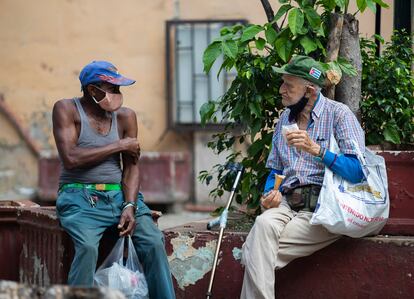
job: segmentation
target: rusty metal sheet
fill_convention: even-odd
[[[396,235],[410,235],[414,236],[414,151],[381,151],[377,153],[384,157],[386,163],[390,200],[390,218],[386,225],[382,231],[383,234]]]
[[[17,220],[19,209],[25,207],[38,207],[37,204],[28,200],[24,200],[20,201],[0,201],[0,274],[0,280],[10,280],[19,281],[19,265],[20,251],[22,246],[21,237]]]
[[[390,237],[380,236],[372,238],[354,239],[345,237],[324,249],[308,257],[297,259],[284,268],[276,272],[277,298],[306,298],[410,298],[414,292],[414,237]],[[201,221],[170,229],[164,231],[166,239],[166,247],[174,282],[177,299],[192,298],[204,298],[207,290],[218,232],[205,231],[206,222]],[[240,263],[241,247],[248,233],[226,232],[222,244],[213,289],[213,298],[220,299],[228,299],[239,298],[243,279],[243,269]]]
[[[20,282],[42,286],[47,286],[51,284],[65,284],[67,280],[67,276],[72,258],[73,254],[73,247],[70,238],[59,225],[54,208],[23,209],[19,216],[18,221],[22,238],[22,249],[20,257],[19,278]]]

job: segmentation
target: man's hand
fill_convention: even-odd
[[[300,130],[295,130],[297,131],[288,132],[286,135],[287,142],[289,146],[293,146],[299,150],[302,150],[314,156],[318,156],[320,149],[320,145],[314,142],[309,136],[307,132],[308,131]]]
[[[120,147],[122,152],[124,152],[128,154],[134,158],[134,161],[137,161],[139,159],[140,155],[140,146],[138,141],[137,138],[125,137],[127,138],[120,139],[119,142]]]
[[[261,196],[263,197],[259,200],[261,201],[261,205],[266,209],[275,208],[279,206],[282,200],[282,195],[279,191],[273,190],[269,192],[266,197]]]
[[[135,228],[136,223],[134,211],[135,207],[131,206],[130,206],[125,208],[125,209],[122,213],[119,224],[118,223],[118,228],[120,231],[120,237],[122,237],[126,235],[132,235],[133,232]]]

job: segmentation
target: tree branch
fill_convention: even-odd
[[[260,0],[261,2],[267,17],[268,22],[271,23],[273,20],[275,15],[273,10],[268,0]],[[280,30],[275,21],[273,24],[272,22],[272,26],[276,32],[280,32]]]

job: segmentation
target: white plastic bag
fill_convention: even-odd
[[[310,223],[316,225],[320,224],[333,233],[345,235],[356,238],[379,233],[379,232],[385,224],[389,215],[389,200],[387,176],[384,158],[380,156],[376,155],[366,148],[365,155],[362,155],[356,142],[353,144],[362,167],[365,177],[363,182],[355,184],[348,182],[338,175],[334,174],[329,168],[325,167],[325,172],[323,184],[318,200],[318,204],[312,217]],[[331,135],[330,146],[330,151],[340,154],[340,150],[334,137]]]
[[[120,238],[115,245],[111,252],[96,272],[94,276],[94,284],[98,286],[104,286],[121,291],[127,298],[140,299],[148,299],[148,289],[146,280],[142,270],[142,268],[137,255],[130,236],[128,236],[126,241],[125,237]],[[125,242],[128,242],[128,256],[124,264],[124,254]]]

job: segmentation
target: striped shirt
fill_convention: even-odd
[[[342,154],[349,154],[356,155],[356,151],[353,148],[351,140],[355,140],[363,153],[365,146],[365,141],[364,133],[356,117],[346,105],[326,98],[320,93],[319,97],[311,113],[310,122],[307,129],[308,134],[310,138],[324,148],[329,149],[330,137],[333,133],[338,144]],[[286,109],[282,114],[275,128],[272,140],[272,147],[266,165],[267,168],[281,170],[286,177],[281,187],[284,193],[294,188],[310,184],[322,185],[325,167],[324,163],[305,151],[299,151],[294,147],[288,145],[281,132],[282,126],[291,124],[288,119],[290,109]]]

